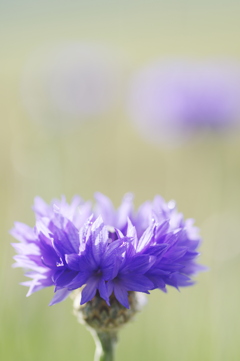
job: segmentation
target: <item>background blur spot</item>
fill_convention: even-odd
[[[136,127],[144,137],[156,143],[166,145],[172,145],[188,139],[188,137],[206,134],[210,132],[221,134],[228,132],[234,133],[236,130],[240,131],[240,66],[237,62],[218,59],[212,60],[203,60],[175,59],[166,59],[153,63],[138,71],[133,78],[130,88],[129,101],[128,108],[130,117]]]
[[[23,104],[32,119],[52,128],[65,130],[83,122],[89,120],[96,120],[112,111],[119,103],[121,98],[123,77],[123,63],[121,57],[106,47],[98,44],[83,42],[71,42],[60,45],[54,45],[40,49],[33,54],[27,62],[25,68],[22,79],[22,84],[21,88],[22,92]]]

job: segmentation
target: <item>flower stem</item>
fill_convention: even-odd
[[[115,357],[115,348],[117,341],[117,336],[115,332],[97,332],[93,331],[92,333],[96,344],[96,349],[94,361],[114,361]]]

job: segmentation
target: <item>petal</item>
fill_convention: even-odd
[[[154,240],[155,232],[155,228],[156,228],[155,224],[153,224],[149,226],[143,234],[140,239],[137,246],[137,252],[140,252],[144,250],[145,248],[150,246]]]
[[[34,293],[44,288],[45,288],[45,286],[39,283],[36,283],[32,281],[25,281],[27,282],[22,282],[21,285],[28,286],[29,286],[29,289],[26,295],[26,297],[28,297]]]
[[[73,222],[68,221],[66,226],[65,231],[67,232],[68,238],[75,252],[78,253],[79,251],[80,242],[79,237],[79,233],[75,226],[71,223]]]
[[[68,286],[69,291],[70,290],[73,290],[81,287],[85,284],[86,284],[91,275],[90,273],[78,273],[77,275],[71,282]]]
[[[69,284],[71,284],[72,280],[77,276],[78,272],[66,269],[65,269],[61,275],[57,278],[56,282],[56,286],[61,287],[68,287]]]
[[[129,309],[128,293],[126,289],[120,285],[115,284],[114,287],[114,292],[115,296],[117,299],[124,307]]]
[[[113,242],[109,244],[105,252],[104,251],[104,256],[105,258],[110,257],[114,254],[114,252],[119,255],[123,253],[125,251],[126,247],[124,244],[124,242],[129,242],[130,239],[127,237],[123,237],[122,239],[113,241]]]
[[[110,280],[114,278],[114,267],[113,266],[111,267],[102,268],[101,270],[102,274],[102,279],[106,281]]]
[[[49,305],[50,306],[51,306],[62,301],[68,297],[68,295],[72,292],[70,291],[69,290],[64,288],[65,289],[63,289],[56,291],[56,292]]]
[[[134,227],[130,219],[128,217],[127,230],[127,236],[133,239],[133,244],[135,249],[137,248],[138,240],[136,228]]]
[[[46,268],[43,264],[40,257],[39,256],[34,256],[37,257],[39,258],[35,260],[31,259],[33,256],[31,258],[31,255],[26,256],[24,255],[17,255],[13,257],[16,262],[17,263],[14,263],[12,267],[14,268],[17,267],[21,267],[26,269],[30,269],[40,273],[42,273],[46,272]]]
[[[159,244],[151,246],[145,250],[144,249],[144,254],[152,255],[156,257],[157,259],[161,258],[161,257],[166,249],[167,249],[168,245],[164,243],[160,244]]]
[[[121,266],[124,260],[123,258],[117,257],[115,260],[112,270],[111,269],[112,274],[110,278],[108,278],[109,279],[117,277],[118,274]],[[107,279],[106,277],[105,279],[107,280]]]
[[[80,229],[88,219],[91,215],[92,209],[92,203],[89,201],[79,205],[76,212],[75,213],[72,220],[77,229]]]
[[[70,205],[69,203],[69,206],[66,202],[67,206],[67,208],[65,204],[65,211],[64,215],[69,219],[72,221],[73,221],[73,219],[78,210],[78,208],[83,202],[83,201],[80,196],[76,195],[72,198]],[[62,212],[62,207],[61,210]],[[63,207],[64,209],[64,206]]]
[[[40,250],[38,246],[34,243],[11,243],[11,244],[17,253],[24,255],[32,254],[33,255],[40,255]]]
[[[48,267],[52,268],[56,268],[57,266],[57,264],[61,263],[61,261],[54,248],[45,242],[45,237],[43,238],[44,237],[40,236],[40,240],[39,245],[41,250],[42,258],[42,262]]]
[[[46,218],[42,218],[37,221],[36,222],[35,228],[34,228],[36,233],[37,233],[38,236],[41,233],[46,237],[48,238],[51,233],[51,232],[48,227],[49,223],[49,219],[45,217]]]
[[[200,253],[199,252],[187,251],[184,255],[183,260],[180,260],[185,262],[188,261],[189,261],[199,256]]]
[[[134,272],[143,274],[153,265],[155,258],[156,257],[145,255],[139,254],[141,255],[137,255],[131,259],[129,261],[122,271],[123,273],[130,272]]]
[[[80,271],[81,267],[80,269],[80,261],[82,257],[80,255],[74,254],[67,254],[65,257],[66,262],[69,268],[76,271]]]
[[[182,257],[184,258],[184,254],[185,255],[187,250],[186,247],[176,247],[176,248],[172,250],[171,254],[169,253],[168,252],[168,257],[171,258],[172,261],[175,261],[179,259],[179,262]]]
[[[106,302],[110,307],[109,299],[108,290],[106,284],[107,283],[103,280],[102,279],[99,283],[98,287],[99,293],[102,299],[103,298]]]
[[[177,273],[167,277],[163,277],[164,280],[166,284],[167,284],[174,287],[179,290],[179,287],[185,287],[193,285],[195,282],[190,278],[187,276]]]
[[[169,220],[167,220],[162,223],[157,225],[156,231],[155,238],[158,242],[160,242],[161,238],[165,236],[168,231],[169,227]]]
[[[95,295],[98,287],[99,281],[99,279],[97,278],[91,277],[88,281],[82,292],[81,296],[81,300],[80,304],[82,305],[87,302],[91,300]]]
[[[105,227],[101,217],[98,217],[96,221],[93,223],[91,231],[91,240],[92,252],[93,256],[95,259],[97,264],[99,264],[105,252],[108,242],[109,237],[108,236],[108,232],[107,227]]]
[[[114,226],[115,216],[115,211],[112,203],[108,197],[99,192],[95,193],[95,198],[97,202],[96,207],[96,213],[97,215],[101,215],[103,219],[105,224],[107,224],[111,226]]]
[[[27,297],[28,297],[33,293],[38,291],[42,289],[53,285],[51,278],[47,278],[46,279],[44,275],[40,275],[35,273],[29,274],[31,273],[25,275],[32,278],[32,280],[30,281],[26,281],[21,283],[21,285],[28,286],[29,288],[28,292],[26,296]],[[47,275],[45,276],[47,277]]]
[[[144,292],[146,293],[154,287],[154,284],[145,276],[143,275],[129,274],[125,276],[122,276],[122,275],[118,277],[119,281],[120,284],[129,291]]]
[[[51,214],[51,206],[46,203],[41,197],[37,196],[34,200],[34,204],[32,208],[34,211],[37,217],[43,217],[50,216]]]
[[[50,225],[53,235],[53,243],[54,247],[61,255],[75,253],[75,250],[68,237],[68,234],[63,230],[59,228],[52,224]]]
[[[92,254],[91,246],[87,246],[85,251],[83,255],[79,256],[79,262],[78,266],[75,263],[75,267],[78,267],[78,269],[81,272],[92,272],[96,270],[97,270],[98,266]],[[66,258],[68,259],[67,255]]]
[[[165,293],[166,289],[166,285],[163,279],[162,280],[162,275],[158,275],[154,273],[152,274],[148,274],[147,272],[147,277],[150,279],[153,284],[154,285],[152,289],[158,288],[164,291]]]
[[[108,296],[110,297],[114,289],[114,285],[113,281],[109,281],[106,283],[107,287]]]
[[[23,243],[30,242],[36,242],[37,238],[33,228],[32,228],[28,226],[23,223],[19,222],[15,222],[14,224],[14,228],[10,231],[10,234],[19,241]]]
[[[130,193],[129,193],[125,195],[119,208],[117,212],[117,228],[121,229],[123,232],[123,230],[125,227],[126,226],[128,217],[130,217],[133,209],[133,195]]]

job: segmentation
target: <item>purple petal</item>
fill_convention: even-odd
[[[57,291],[56,292],[49,305],[50,306],[51,306],[62,301],[68,297],[71,292],[72,291],[70,291],[66,289],[62,289]]]
[[[41,233],[40,238],[39,246],[40,246],[42,256],[42,260],[44,264],[48,267],[53,268],[57,267],[57,264],[62,262],[61,261],[59,257],[53,247],[46,243],[45,238]]]
[[[79,239],[79,233],[75,226],[71,223],[73,222],[68,221],[66,227],[65,232],[67,233],[68,237],[69,240],[75,252],[78,253],[79,251],[80,242]]]
[[[158,244],[160,245],[156,244],[158,245],[151,246],[145,250],[144,249],[144,254],[146,254],[150,255],[155,256],[158,260],[161,259],[161,258],[168,246],[167,244]]]
[[[144,250],[144,248],[149,247],[153,241],[154,240],[155,228],[156,227],[154,223],[153,225],[150,225],[143,234],[140,239],[137,246],[137,252],[140,252]]]
[[[117,277],[118,274],[122,264],[123,264],[124,260],[122,258],[118,257],[115,260],[113,267],[111,271],[112,273],[111,277],[108,279],[112,279],[111,278],[114,279],[116,277]],[[105,279],[107,279],[106,277]]]
[[[80,265],[80,261],[82,257],[80,255],[76,254],[67,254],[65,257],[66,262],[69,268],[75,271],[80,271],[81,269]]]
[[[37,263],[30,258],[30,255],[26,256],[22,255],[18,255],[13,257],[16,261],[16,262],[17,263],[13,264],[14,269],[16,267],[22,267],[26,269],[30,269],[40,273],[44,273],[46,270],[46,269],[42,263],[40,257],[37,261]]]
[[[110,307],[109,299],[108,290],[106,284],[107,283],[103,280],[102,279],[99,283],[98,287],[99,293],[102,299],[103,298],[106,302]]]
[[[169,220],[164,221],[159,225],[157,225],[155,237],[156,239],[160,239],[159,238],[164,236],[167,232],[169,228]]]
[[[111,201],[110,200],[110,199],[101,193],[97,192],[96,194],[95,192],[95,198],[97,202],[96,209],[96,213],[97,215],[101,215],[105,223],[111,226],[114,226],[115,215],[115,211]]]
[[[107,245],[108,239],[108,232],[107,227],[105,227],[101,217],[98,217],[92,225],[91,230],[91,237],[92,251],[95,259],[97,263],[99,263],[102,256],[103,255]]]
[[[78,273],[75,271],[70,270],[66,269],[62,272],[62,274],[57,278],[56,283],[56,285],[59,287],[68,287],[68,286],[73,280],[77,275]]]
[[[149,293],[147,292],[152,289],[154,285],[153,284],[148,278],[143,275],[129,274],[125,276],[122,276],[122,275],[118,277],[119,281],[120,284],[129,291],[133,291]]]
[[[125,288],[119,285],[114,285],[114,292],[115,296],[117,299],[124,307],[129,309],[128,293]]]
[[[34,255],[38,255],[42,254],[40,252],[39,246],[34,243],[13,243],[11,244],[16,251],[18,253],[24,255],[32,254]]]
[[[114,282],[113,281],[109,281],[105,284],[107,285],[107,289],[108,297],[110,297],[114,289]]]
[[[49,224],[49,219],[47,218],[41,218],[40,220],[36,221],[35,230],[38,235],[41,233],[48,238],[51,233],[50,229],[48,228]]]
[[[97,278],[91,277],[88,281],[88,282],[84,288],[82,292],[81,299],[81,300],[80,304],[82,305],[87,302],[91,300],[95,295],[96,294],[99,282],[99,279]]]
[[[125,227],[127,223],[127,221],[131,215],[132,214],[133,206],[132,202],[133,200],[133,195],[130,193],[129,193],[125,195],[121,204],[117,212],[117,222],[116,227],[122,230],[124,230]]]
[[[156,275],[147,274],[148,277],[152,282],[154,286],[154,288],[158,288],[164,291],[165,293],[166,291],[166,285],[163,279],[161,279],[163,278]]]
[[[129,261],[129,262],[122,272],[134,272],[143,274],[144,273],[151,267],[155,259],[154,257],[146,255],[138,255],[134,257]]]
[[[93,256],[91,250],[88,246],[84,254],[79,256],[80,255],[76,255],[79,257],[78,266],[77,266],[76,262],[74,263],[73,268],[74,266],[76,271],[77,270],[81,272],[91,272],[96,271],[99,265],[96,262]],[[66,259],[70,261],[70,257],[66,255]],[[76,260],[77,262],[77,258],[75,258],[75,262]]]
[[[75,250],[68,237],[67,233],[61,229],[53,225],[51,225],[51,227],[53,234],[53,243],[54,247],[61,255],[75,253]]]
[[[34,202],[34,204],[33,209],[37,217],[47,217],[51,215],[51,206],[50,206],[40,197],[35,197]]]
[[[133,239],[133,245],[136,250],[137,248],[138,241],[136,228],[134,227],[130,219],[128,217],[127,230],[127,236]]]
[[[14,223],[14,227],[10,232],[10,234],[19,241],[24,243],[26,242],[30,243],[31,242],[36,242],[37,238],[35,232],[33,231],[35,230],[30,227],[20,222],[16,222]]]
[[[174,261],[178,260],[183,257],[186,253],[187,251],[186,247],[179,247],[177,248],[173,250],[172,249],[171,256],[171,260]]]
[[[71,282],[68,286],[69,291],[70,290],[74,290],[81,287],[85,284],[86,284],[89,279],[91,275],[91,274],[87,272],[85,273],[78,273],[74,279]]]

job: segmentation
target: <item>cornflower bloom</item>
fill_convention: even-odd
[[[96,206],[93,208],[90,202],[85,202],[77,195],[69,205],[65,199],[53,201],[49,206],[40,198],[35,199],[34,209],[36,216],[36,224],[33,229],[21,223],[16,223],[12,233],[21,243],[12,244],[20,255],[15,256],[16,266],[32,270],[25,275],[33,279],[23,283],[30,287],[28,295],[42,288],[54,285],[56,294],[50,304],[61,301],[73,290],[85,286],[81,303],[85,303],[93,298],[98,290],[103,299],[109,304],[109,297],[113,292],[121,304],[128,308],[127,295],[129,291],[149,292],[157,287],[166,292],[166,285],[178,287],[192,284],[191,276],[202,268],[195,261],[198,254],[197,250],[200,240],[191,220],[184,221],[183,216],[176,211],[175,205],[172,201],[167,204],[160,196],[155,197],[154,201],[144,203],[137,212],[133,212],[132,196],[129,194],[125,196],[119,209],[115,210],[110,200],[104,195],[96,193]]]
[[[240,68],[238,64],[228,61],[202,61],[176,60],[161,61],[148,65],[137,73],[133,78],[130,89],[129,100],[129,114],[136,127],[143,136],[156,143],[175,144],[195,135],[206,132],[219,133],[225,134],[239,127],[240,113]]]
[[[116,339],[116,330],[139,309],[138,293],[148,293],[152,290],[159,289],[166,292],[168,285],[177,288],[191,285],[194,283],[191,277],[203,269],[196,261],[200,240],[197,229],[193,225],[193,220],[184,220],[182,214],[178,213],[174,201],[166,203],[160,196],[156,196],[152,202],[145,202],[135,213],[133,205],[133,198],[130,193],[125,196],[119,208],[115,210],[110,199],[100,193],[95,193],[96,202],[93,207],[90,201],[86,202],[76,195],[69,205],[64,197],[60,200],[54,200],[49,206],[40,198],[36,197],[33,208],[36,216],[36,223],[34,229],[22,223],[16,223],[11,234],[21,242],[12,244],[19,255],[14,257],[16,262],[14,266],[28,269],[26,276],[31,279],[22,284],[30,287],[27,296],[45,287],[54,286],[55,294],[50,305],[57,303],[65,299],[71,292],[78,290],[74,305],[76,314],[88,324],[96,330],[103,348],[105,340],[108,345]],[[99,321],[96,327],[96,310],[99,311]],[[122,319],[123,313],[125,314],[123,323]],[[108,315],[106,322],[106,308]],[[103,308],[105,311],[103,319]]]

